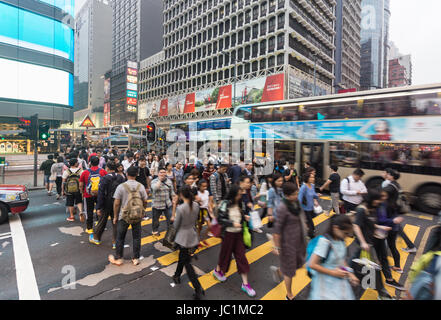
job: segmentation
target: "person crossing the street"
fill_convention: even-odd
[[[112,224],[112,248],[116,250],[117,223],[114,223],[114,213],[113,209],[114,201],[113,197],[119,185],[125,182],[124,178],[116,173],[117,167],[114,162],[107,162],[107,175],[102,178],[99,185],[99,192],[98,192],[96,209],[98,218],[98,222],[94,229],[94,233],[90,235],[89,242],[97,245],[101,245],[101,239],[109,218],[110,217]]]
[[[161,215],[165,215],[167,222],[167,228],[171,225],[172,211],[174,205],[175,207],[176,195],[173,186],[172,182],[166,177],[166,168],[159,168],[158,177],[152,181],[151,185],[152,195],[152,213],[153,217],[152,228],[152,232],[153,236],[158,236],[159,234],[158,230],[159,226],[159,219]]]
[[[331,198],[331,207],[334,211],[335,214],[340,214],[339,206],[340,196],[340,182],[341,178],[337,171],[338,171],[338,167],[335,165],[330,165],[331,173],[328,179],[323,186],[319,188],[320,192],[321,192],[328,187],[330,192]],[[327,212],[328,216],[330,212]]]
[[[114,199],[114,204],[113,209],[115,214],[114,215],[113,223],[117,225],[116,251],[115,255],[109,255],[109,262],[120,267],[123,263],[123,257],[124,245],[127,231],[130,225],[132,226],[133,250],[133,255],[132,262],[134,266],[139,265],[140,252],[141,246],[141,222],[144,215],[144,211],[147,206],[147,201],[148,197],[145,189],[136,179],[138,171],[136,167],[133,166],[128,168],[127,172],[128,180],[118,186],[113,197]]]
[[[74,212],[74,206],[77,205],[80,213],[80,222],[84,223],[83,200],[82,195],[82,191],[79,180],[83,170],[79,167],[78,159],[74,157],[69,160],[69,164],[70,168],[67,168],[64,172],[62,178],[63,184],[62,188],[62,192],[63,196],[66,195],[66,206],[68,209],[70,215],[67,219],[67,221],[71,222],[75,221]]]
[[[99,189],[99,184],[102,177],[103,177],[108,173],[103,169],[99,168],[99,157],[93,156],[90,160],[90,168],[86,170],[81,174],[80,181],[80,187],[83,193],[86,203],[87,220],[86,221],[86,231],[89,235],[93,233],[93,221],[95,206],[97,202],[97,198]]]
[[[42,163],[39,170],[44,172],[44,184],[47,191],[48,196],[51,196],[52,194],[50,179],[51,175],[51,169],[53,164],[55,163],[53,159],[54,159],[54,156],[51,154],[47,156],[48,159]]]
[[[356,169],[353,174],[346,178],[341,181],[340,187],[340,191],[343,196],[342,198],[344,202],[344,207],[347,214],[355,210],[363,201],[363,195],[367,194],[367,188],[361,180],[365,173],[360,169]]]

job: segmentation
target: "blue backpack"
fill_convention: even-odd
[[[409,291],[411,296],[414,300],[434,300],[435,284],[435,278],[439,272],[436,268],[439,257],[438,255],[435,255],[427,268],[419,273],[414,280],[411,286]]]
[[[330,241],[330,237],[327,235],[320,235],[310,240],[307,246],[306,252],[307,256],[306,261],[306,265],[307,273],[310,278],[312,278],[312,270],[309,265],[311,257],[319,241],[322,237]],[[330,245],[329,244],[327,252],[325,256],[322,260],[322,262],[326,262],[329,257],[330,252],[332,246]]]

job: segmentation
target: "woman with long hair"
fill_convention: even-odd
[[[225,274],[228,272],[233,253],[235,258],[238,272],[241,276],[243,282],[241,288],[249,297],[253,297],[257,294],[251,287],[248,282],[249,265],[245,253],[245,246],[243,240],[243,224],[249,222],[250,217],[245,215],[244,211],[241,208],[242,193],[240,187],[233,184],[225,200],[220,203],[218,216],[218,220],[222,227],[223,238],[218,264],[213,272],[213,276],[220,282],[225,282],[226,280]]]
[[[153,158],[153,160],[150,167],[150,173],[152,177],[153,180],[157,178],[158,177],[159,167],[159,156],[155,155]]]
[[[201,294],[206,295],[200,284],[191,262],[191,257],[190,250],[196,247],[200,241],[195,227],[199,214],[199,205],[194,200],[194,196],[189,186],[184,186],[180,191],[180,197],[183,201],[183,203],[177,207],[175,220],[173,225],[176,231],[175,242],[179,247],[179,259],[175,273],[172,280],[177,284],[179,284],[181,275],[184,267],[195,290],[194,296],[195,300],[200,300]]]
[[[280,203],[283,197],[283,192],[282,187],[284,180],[282,174],[276,172],[273,176],[272,185],[268,192],[268,200],[267,204],[268,210],[268,214],[269,222],[275,222],[273,221],[277,219],[277,210],[276,210]]]
[[[315,216],[314,209],[315,206],[318,206],[318,201],[319,197],[315,190],[315,186],[314,184],[315,180],[315,176],[310,173],[305,173],[304,178],[304,182],[300,189],[299,196],[299,200],[300,204],[306,215],[308,227],[309,228],[308,235],[311,239],[314,238],[315,232],[315,227],[313,221],[313,217]]]

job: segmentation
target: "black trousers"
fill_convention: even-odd
[[[396,246],[396,241],[398,233],[398,231],[389,231],[387,239],[387,244],[390,250],[394,260],[394,266],[400,268],[400,254]]]
[[[118,220],[117,230],[116,249],[116,254],[115,259],[123,259],[123,253],[126,234],[128,229],[130,225],[124,220]],[[141,222],[132,225],[133,251],[133,258],[138,260],[140,256],[141,240]]]
[[[405,242],[408,248],[412,249],[416,247],[415,246],[414,243],[410,240],[404,232],[403,228],[401,225],[399,226],[398,235],[400,235]]]
[[[89,197],[91,198],[86,198],[87,215],[86,226],[87,224],[87,229],[93,229],[93,217],[95,206],[97,202],[97,197]]]
[[[354,204],[347,201],[344,201],[344,207],[346,211],[346,213],[350,213],[351,211],[355,211],[358,206],[357,204]]]
[[[197,276],[192,265],[191,264],[191,257],[189,251],[191,249],[179,246],[179,259],[177,267],[175,273],[175,277],[180,277],[183,271],[184,266],[185,268],[188,276],[196,292],[201,292],[202,288]]]
[[[57,193],[60,197],[62,193],[62,177],[57,177],[55,181],[56,185]]]
[[[308,227],[308,235],[311,239],[314,238],[315,232],[315,228],[314,224],[313,219],[315,216],[315,215],[314,211],[305,211],[306,220]]]
[[[373,241],[373,246],[376,252],[379,261],[382,268],[382,271],[386,279],[390,279],[393,277],[392,276],[389,263],[387,257],[386,239],[380,239],[374,238]]]
[[[98,222],[94,229],[94,239],[100,241],[103,233],[107,224],[109,216],[111,219],[113,233],[112,237],[113,241],[116,241],[117,233],[117,224],[113,224],[114,215],[113,208],[114,207],[110,208],[107,208],[103,210],[101,210],[101,216],[98,216]]]

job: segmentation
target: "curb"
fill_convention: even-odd
[[[47,188],[43,186],[41,187],[29,187],[27,188],[29,192],[30,191],[34,191],[43,190]]]

